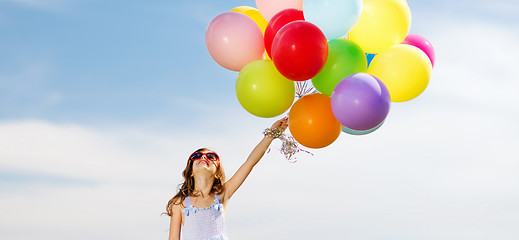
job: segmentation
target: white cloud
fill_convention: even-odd
[[[506,27],[478,21],[456,23],[456,22],[442,24],[443,28],[433,32],[435,38],[433,42],[436,46],[437,62],[433,71],[433,78],[431,85],[435,92],[439,92],[471,101],[475,105],[486,107],[496,107],[510,110],[519,105],[519,100],[516,96],[519,91],[519,74],[513,66],[519,65],[519,60],[510,53],[519,52],[519,47],[515,43],[519,40],[519,36]]]
[[[475,5],[481,10],[496,14],[500,16],[504,16],[509,19],[518,17],[515,13],[516,13],[517,9],[519,9],[519,4],[517,1],[511,0],[499,0],[501,1],[496,1],[489,5],[487,1],[476,1],[478,2],[470,1],[467,3],[472,4],[476,3]]]
[[[300,154],[298,163],[290,164],[276,151],[280,144],[276,142],[228,206],[228,234],[234,239],[313,239],[319,237],[330,240],[345,237],[353,239],[486,239],[494,237],[501,239],[513,239],[519,232],[506,224],[514,219],[519,212],[517,188],[519,164],[510,158],[517,143],[516,132],[506,132],[513,119],[496,116],[482,118],[480,113],[470,110],[458,112],[424,101],[420,111],[402,104],[395,104],[386,123],[378,132],[365,136],[341,135],[337,142],[324,149],[312,150],[314,156]],[[177,126],[162,132],[152,132],[136,126],[94,127],[74,125],[60,125],[36,121],[1,123],[0,128],[0,164],[2,170],[15,173],[38,173],[60,176],[65,180],[84,179],[76,183],[3,181],[0,201],[1,211],[7,220],[1,221],[2,237],[11,238],[68,239],[74,236],[80,239],[126,239],[167,238],[168,218],[159,214],[179,183],[186,156],[199,146],[208,146],[221,153],[228,178],[237,169],[260,138],[261,127],[272,120],[253,119],[248,115],[239,115],[236,122],[255,122],[247,126],[242,123],[236,125],[240,130],[235,132],[223,130],[208,133],[205,129],[183,129]],[[496,125],[492,131],[479,131],[478,128]]]

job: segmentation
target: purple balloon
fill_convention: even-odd
[[[389,112],[391,100],[388,90],[384,83],[374,76],[366,73],[356,73],[348,76],[339,82],[336,86],[331,96],[331,103],[332,111],[334,115],[340,123],[348,128],[359,131],[363,131],[375,128],[383,122],[387,116]]]

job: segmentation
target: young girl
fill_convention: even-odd
[[[220,157],[214,152],[205,148],[198,149],[189,157],[186,168],[183,172],[183,176],[185,180],[181,185],[179,192],[169,201],[166,208],[166,212],[171,218],[169,240],[179,240],[181,232],[184,240],[227,240],[224,217],[224,211],[229,200],[235,192],[243,183],[253,168],[259,161],[262,157],[274,138],[279,137],[281,133],[287,128],[287,118],[283,118],[275,122],[270,129],[264,131],[265,136],[250,154],[245,162],[227,182],[225,180],[225,175],[220,163]]]

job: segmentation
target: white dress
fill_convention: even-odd
[[[183,210],[183,215],[185,215],[185,221],[182,227],[182,238],[185,240],[228,240],[226,233],[225,220],[223,214],[223,205],[221,204],[219,195],[215,195],[214,205],[204,208],[195,208],[190,202],[190,197],[185,197],[185,207]]]

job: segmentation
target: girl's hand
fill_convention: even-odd
[[[276,121],[272,126],[272,128],[275,128],[280,130],[283,131],[288,127],[288,117],[285,117],[281,119]]]

